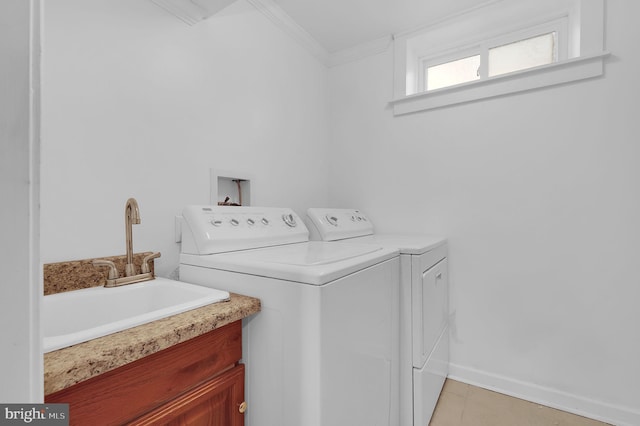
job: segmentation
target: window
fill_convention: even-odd
[[[494,1],[443,20],[423,29],[394,35],[394,98],[391,102],[396,115],[529,90],[602,75],[606,54],[603,50],[604,35],[604,0],[502,0]]]
[[[550,64],[558,61],[557,43],[558,33],[554,31],[548,33],[490,48],[488,52],[488,73],[489,77]]]
[[[480,41],[474,47],[465,49],[461,52],[444,56],[420,58],[422,81],[417,85],[418,92],[429,91],[514,72],[558,62],[560,57],[566,58],[567,54],[566,35],[567,30],[566,19],[561,19],[554,22],[486,40]]]
[[[433,90],[454,85],[476,80],[480,78],[479,70],[480,66],[480,55],[476,55],[450,61],[434,65],[425,64],[424,68],[425,76],[425,90]]]

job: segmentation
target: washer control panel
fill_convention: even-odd
[[[309,225],[313,239],[317,239],[327,241],[331,241],[373,234],[373,225],[365,214],[358,210],[352,209],[312,208],[306,212],[309,219]]]
[[[307,228],[293,210],[288,208],[221,206],[211,206],[194,205],[185,207],[183,211],[182,242],[182,253],[202,255],[308,241],[309,235]]]

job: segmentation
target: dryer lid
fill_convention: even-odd
[[[443,245],[447,244],[447,240],[443,237],[429,234],[374,234],[351,240],[355,243],[371,244],[378,246],[396,248],[403,254],[418,255],[427,252]]]

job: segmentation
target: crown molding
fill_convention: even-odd
[[[214,15],[234,2],[236,0],[150,0],[154,3],[167,11],[184,22],[192,26]]]
[[[393,41],[393,37],[390,35],[382,37],[358,45],[351,48],[345,49],[332,53],[329,58],[328,66],[331,67],[359,60],[369,56],[375,55],[386,51],[391,45]]]
[[[334,53],[330,53],[314,38],[303,28],[288,15],[284,10],[271,0],[246,0],[268,18],[278,27],[294,39],[325,66],[330,67],[354,61],[369,56],[386,51],[391,44],[393,39],[391,35],[363,43],[352,48],[342,50]]]
[[[295,40],[313,56],[320,61],[323,65],[328,66],[329,62],[329,54],[326,49],[305,30],[298,24],[281,8],[271,0],[246,0],[260,12],[273,22],[279,28]]]
[[[205,12],[198,5],[188,2],[181,2],[174,0],[150,0],[155,4],[181,20],[185,23],[193,26],[205,18]]]
[[[495,5],[498,5],[505,0],[486,0],[486,1],[471,7],[444,16],[427,22],[419,26],[401,31],[393,34],[393,38],[400,38],[409,36],[427,29],[432,29],[439,26],[446,25],[455,20],[460,19],[466,16]]]

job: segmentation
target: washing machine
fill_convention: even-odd
[[[181,281],[217,288],[258,298],[261,302],[261,311],[243,321],[243,360],[246,370],[245,390],[248,406],[244,423],[250,426],[392,426],[398,425],[399,365],[399,262],[397,249],[367,244],[309,241],[309,234],[304,222],[289,208],[187,206],[183,211],[181,252],[179,273]]]
[[[348,209],[310,208],[307,213],[307,223],[313,240],[333,241],[342,243],[346,241],[399,250],[400,268],[400,420],[400,426],[424,426],[428,425],[449,370],[449,349],[448,312],[449,298],[447,256],[447,242],[445,238],[430,235],[412,234],[404,235],[376,234],[369,218],[359,210]]]

